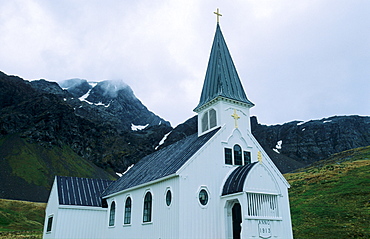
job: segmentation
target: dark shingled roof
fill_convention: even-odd
[[[197,133],[189,136],[184,139],[177,142],[151,154],[143,158],[120,178],[109,186],[103,193],[102,197],[130,188],[146,183],[171,175],[175,174],[180,167],[184,165],[187,161],[192,156],[221,128],[216,129],[199,137],[198,137]]]
[[[212,47],[209,60],[205,78],[201,96],[200,101],[198,105],[195,110],[199,108],[205,104],[218,97],[222,97],[242,102],[251,106],[255,105],[250,101],[248,100],[238,75],[227,46],[220,28],[218,23]]]
[[[59,202],[60,205],[67,205],[90,206],[101,207],[102,205],[100,197],[101,194],[106,187],[114,181],[101,179],[80,178],[76,177],[56,176]]]
[[[257,162],[255,162],[250,164],[238,167],[230,174],[224,185],[222,193],[222,196],[235,193],[242,192],[243,190],[244,183],[247,175],[252,168]]]

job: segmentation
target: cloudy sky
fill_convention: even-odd
[[[278,0],[238,0],[234,1],[208,0],[178,0],[174,1],[140,0],[66,0],[62,1],[36,0],[0,0],[0,71],[30,80],[43,78],[52,81],[60,81],[72,78],[81,78],[90,81],[99,81],[108,79],[121,80],[130,85],[138,98],[152,111],[169,121],[175,126],[194,115],[192,111],[199,100],[216,26],[216,16],[212,13],[219,7],[222,15],[220,22],[222,31],[249,99],[257,105],[250,110],[263,124],[276,124],[294,120],[319,119],[335,115],[370,115],[370,0]]]

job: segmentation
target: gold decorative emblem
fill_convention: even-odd
[[[217,15],[217,23],[219,23],[219,17],[223,15],[219,13],[219,9],[217,7],[217,11],[213,13]]]
[[[261,151],[258,151],[257,158],[258,161],[261,165],[262,163],[262,155]]]
[[[238,124],[237,120],[241,117],[236,113],[236,109],[234,109],[234,112],[231,116],[234,118],[235,122],[235,128],[238,128]]]

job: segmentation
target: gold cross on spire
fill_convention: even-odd
[[[234,118],[235,122],[235,128],[238,128],[238,124],[237,120],[241,117],[236,113],[236,109],[234,109],[234,112],[231,116]]]
[[[219,13],[219,9],[217,7],[217,11],[213,13],[217,15],[217,23],[219,23],[219,17],[223,15]]]

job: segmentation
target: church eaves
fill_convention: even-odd
[[[248,100],[238,75],[234,64],[220,28],[219,24],[217,23],[216,31],[211,51],[207,69],[203,87],[200,100],[198,106],[193,110],[196,112],[204,105],[220,97],[241,102],[246,104],[250,107],[255,106],[252,102]]]

